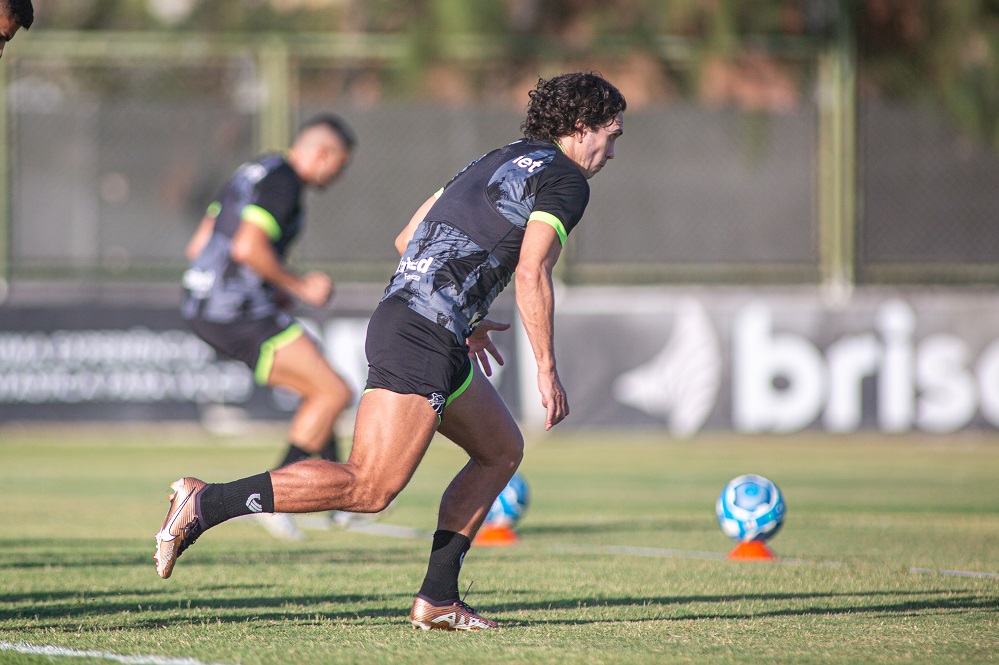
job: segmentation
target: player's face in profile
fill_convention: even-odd
[[[323,152],[318,169],[316,180],[316,184],[321,188],[325,188],[337,179],[346,170],[350,157],[350,153],[338,138],[330,143]]]
[[[5,46],[13,37],[20,27],[19,23],[5,14],[4,12],[0,11],[0,56],[1,58]]]
[[[605,125],[596,129],[582,128],[582,152],[578,163],[586,178],[590,179],[600,171],[608,160],[613,159],[616,139],[623,135],[623,112],[618,114]]]

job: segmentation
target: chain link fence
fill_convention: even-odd
[[[338,111],[357,129],[361,144],[347,173],[328,191],[307,195],[307,230],[293,252],[292,262],[328,270],[340,281],[384,282],[397,260],[391,241],[419,205],[473,158],[518,137],[523,108],[509,101],[482,97],[444,105],[425,92],[407,99],[381,97],[377,82],[398,67],[398,52],[357,57],[318,51],[298,52],[296,42],[224,44],[215,48],[180,50],[175,43],[150,36],[125,49],[66,39],[54,55],[42,39],[4,56],[7,161],[6,246],[0,264],[9,279],[175,282],[184,266],[183,249],[204,210],[235,165],[286,138],[297,122],[319,111]],[[837,249],[824,246],[821,205],[823,115],[830,92],[817,74],[818,49],[785,59],[795,85],[794,103],[767,109],[705,102],[702,94],[680,87],[667,98],[632,104],[615,160],[592,182],[591,206],[567,248],[562,277],[575,283],[820,283],[824,257]],[[858,283],[921,281],[928,276],[965,282],[991,276],[997,235],[992,223],[999,203],[999,161],[994,150],[957,131],[944,115],[927,106],[860,99],[856,112],[858,209],[849,211],[847,254]],[[662,60],[662,69],[680,69],[687,64]]]
[[[931,99],[910,103],[888,102],[873,96],[861,99],[858,113],[861,205],[859,217],[857,272],[862,283],[899,282],[933,283],[994,282],[999,278],[999,233],[995,224],[999,208],[999,153],[986,142],[962,130]]]

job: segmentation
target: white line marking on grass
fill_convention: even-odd
[[[178,658],[163,656],[132,656],[96,651],[84,651],[49,645],[34,645],[26,643],[12,643],[0,641],[0,652],[7,651],[25,654],[58,657],[96,658],[123,663],[130,665],[209,665],[194,658]]]
[[[923,568],[909,568],[908,571],[915,574],[936,574],[952,576],[999,579],[999,573],[976,572],[972,571],[944,570],[939,570]]]

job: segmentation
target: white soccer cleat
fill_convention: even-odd
[[[422,595],[416,595],[410,614],[410,619],[413,626],[424,631],[433,630],[458,631],[485,630],[498,628],[498,622],[482,617],[462,601],[458,599],[441,604],[437,604]]]
[[[207,484],[199,479],[186,477],[174,482],[171,486],[174,492],[169,496],[170,506],[159,531],[155,536],[157,545],[155,554],[156,570],[159,576],[165,579],[170,576],[177,559],[204,531],[204,526],[198,514],[199,504],[198,497]]]

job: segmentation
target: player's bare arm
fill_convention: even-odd
[[[412,238],[418,226],[425,218],[427,214],[438,198],[434,194],[423,203],[413,216],[407,225],[396,238],[394,244],[401,257],[403,255],[409,242]]]
[[[310,272],[301,276],[285,267],[275,253],[264,230],[251,222],[243,221],[233,239],[231,253],[233,260],[251,268],[266,281],[294,296],[304,303],[314,306],[322,306],[328,302],[332,293],[332,282],[327,275],[317,272]]]
[[[189,261],[193,261],[203,250],[209,241],[214,230],[216,217],[212,215],[206,214],[202,219],[186,247],[185,252],[185,256]]]
[[[521,319],[534,353],[538,368],[538,384],[543,406],[547,409],[546,430],[561,422],[569,413],[567,396],[558,376],[554,348],[554,295],[552,272],[561,251],[561,244],[557,233],[550,225],[540,222],[534,222],[527,225],[515,276],[516,298]]]

